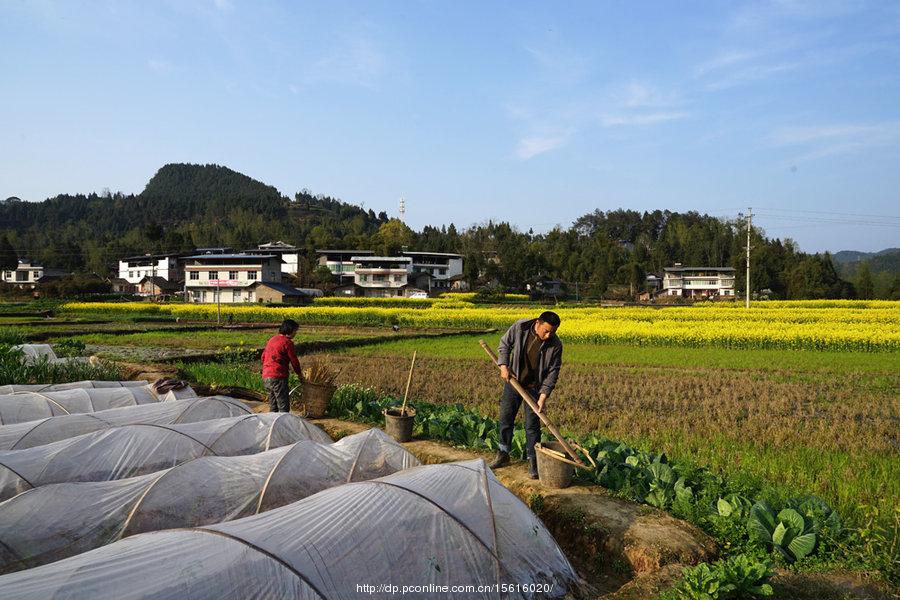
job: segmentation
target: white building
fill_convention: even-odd
[[[119,267],[118,276],[132,284],[138,284],[146,277],[159,277],[170,282],[182,281],[184,274],[181,261],[178,254],[174,253],[167,254],[148,254],[124,258],[119,261]]]
[[[219,302],[223,303],[256,302],[256,296],[253,286],[259,282],[281,283],[281,257],[274,254],[201,254],[184,257],[185,280],[184,285],[186,302]]]
[[[253,253],[277,255],[281,257],[281,270],[282,274],[299,275],[299,267],[300,257],[299,248],[281,241],[260,244],[256,250],[248,251],[248,253]]]
[[[406,257],[353,256],[351,260],[355,265],[354,282],[364,297],[381,297],[404,296],[411,291],[422,291],[420,290],[408,290],[409,277],[412,267],[412,258]]]
[[[734,297],[735,269],[730,267],[684,267],[677,263],[674,267],[665,267],[664,271],[661,295],[680,296],[688,298],[705,298],[718,296],[727,297]]]
[[[328,267],[332,274],[338,277],[338,283],[342,285],[355,283],[355,275],[356,263],[352,260],[354,256],[359,257],[367,257],[374,256],[374,252],[365,250],[325,250],[316,250],[318,257],[317,265]]]
[[[17,285],[23,287],[34,287],[40,279],[46,275],[60,275],[64,272],[53,269],[48,270],[36,262],[26,258],[18,259],[18,264],[16,270],[4,270],[2,273],[2,280],[6,283]],[[48,272],[53,270],[53,273]]]
[[[411,268],[411,279],[417,286],[429,291],[447,291],[451,289],[452,279],[463,274],[463,259],[462,255],[451,253],[424,252],[404,251],[401,255],[412,259]],[[421,278],[420,275],[427,275],[427,278]]]

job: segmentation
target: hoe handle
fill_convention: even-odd
[[[510,376],[509,382],[512,386],[520,395],[532,410],[547,427],[560,443],[569,455],[581,466],[586,469],[591,468],[584,463],[565,439],[556,427],[543,412],[538,412],[537,404],[528,391],[520,384],[516,378]],[[499,367],[497,357],[488,345],[482,339],[479,342],[481,346],[489,356],[495,365]]]
[[[406,409],[407,401],[411,383],[413,372],[416,360],[416,355],[417,351],[414,351],[410,367],[404,395],[400,416],[406,416]]]

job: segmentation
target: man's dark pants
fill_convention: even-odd
[[[288,378],[263,378],[264,387],[268,394],[270,412],[290,412],[289,393]]]
[[[500,405],[500,423],[499,427],[500,443],[500,450],[509,453],[511,448],[515,421],[520,405],[524,403],[523,399],[508,381],[504,387]],[[539,416],[533,412],[526,402],[524,408],[524,415],[526,435],[526,448],[529,459],[533,458],[535,453],[534,446],[541,438],[541,424]],[[539,387],[535,386],[531,388],[525,388],[536,401],[539,396]]]

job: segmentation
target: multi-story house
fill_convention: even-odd
[[[189,302],[212,302],[231,303],[256,301],[255,285],[260,282],[269,283],[281,283],[281,257],[274,254],[200,254],[184,257],[185,288],[185,300]]]
[[[148,254],[129,257],[119,260],[118,276],[132,284],[138,284],[146,277],[158,277],[170,282],[181,282],[184,276],[182,261],[178,253],[166,253],[164,254]]]
[[[359,293],[365,297],[380,297],[403,296],[407,295],[412,291],[421,292],[421,290],[410,290],[408,285],[412,266],[412,258],[406,257],[353,256],[351,260],[355,264],[354,283]]]
[[[356,263],[351,259],[355,256],[360,257],[367,257],[374,256],[374,252],[365,250],[316,250],[318,257],[317,265],[327,267],[338,280],[339,285],[345,285],[354,283]]]
[[[463,274],[463,259],[462,255],[450,253],[403,251],[401,255],[412,259],[411,265],[410,282],[417,287],[430,291],[450,291],[454,279]]]
[[[664,268],[661,295],[680,296],[687,298],[734,297],[735,269],[730,267],[685,267],[677,263],[672,267]]]
[[[39,283],[44,283],[51,279],[56,279],[68,275],[65,271],[58,269],[44,267],[35,261],[24,258],[20,258],[16,270],[5,270],[0,273],[3,282],[25,288],[33,288]]]
[[[252,254],[267,254],[278,255],[281,259],[281,273],[296,276],[300,274],[299,270],[300,254],[298,247],[279,241],[266,243],[261,244],[254,250],[248,250],[247,253]]]

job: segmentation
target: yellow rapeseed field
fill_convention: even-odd
[[[561,308],[557,310],[563,322],[559,334],[564,341],[665,346],[712,346],[734,348],[767,348],[854,351],[900,351],[900,301],[779,301],[756,303],[748,310],[737,304],[712,303],[687,307],[648,308],[644,307],[601,308],[597,307]],[[222,305],[222,315],[230,314],[238,321],[276,322],[289,317],[303,324],[380,326],[397,324],[402,327],[478,329],[507,327],[516,319],[535,316],[543,309],[537,306],[519,305],[486,307],[464,302],[434,302],[430,307],[418,308],[392,305],[382,308],[370,298],[365,306],[326,306],[270,307],[259,305]],[[138,313],[168,314],[186,320],[215,320],[218,308],[213,304],[83,303],[64,304],[63,310],[96,314],[123,315]]]

